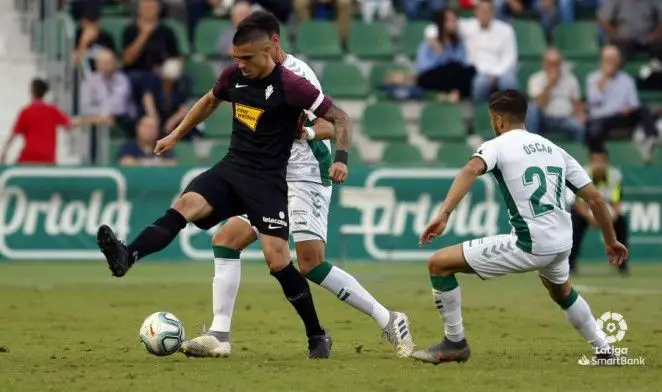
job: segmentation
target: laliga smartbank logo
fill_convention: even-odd
[[[418,249],[417,238],[439,209],[452,182],[460,170],[454,169],[430,169],[420,168],[393,169],[385,168],[376,170],[367,176],[364,187],[354,187],[344,186],[340,191],[340,204],[344,207],[358,210],[360,215],[359,224],[344,224],[340,229],[342,234],[362,236],[365,249],[371,257],[381,260],[418,260],[427,258],[435,251],[431,249]],[[445,235],[454,236],[461,240],[496,234],[499,230],[498,222],[500,206],[496,199],[495,183],[487,176],[482,176],[451,216]]]
[[[107,224],[116,229],[121,238],[128,235],[131,205],[126,196],[127,188],[125,179],[119,171],[109,168],[71,168],[17,167],[0,171],[0,256],[11,259],[90,259],[102,257],[96,246],[96,231],[101,224]]]
[[[594,348],[594,356],[590,357],[584,355],[578,360],[578,364],[584,366],[606,365],[611,366],[641,366],[645,365],[645,358],[629,356],[629,351],[627,347],[621,347],[615,346],[624,339],[628,331],[628,326],[626,321],[622,314],[609,311],[601,315],[596,321],[598,331],[605,339],[609,344],[609,348]]]

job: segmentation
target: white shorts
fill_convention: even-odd
[[[463,251],[466,262],[482,279],[489,279],[507,274],[537,271],[539,275],[555,284],[565,283],[569,278],[569,264],[568,259],[570,250],[551,255],[533,255],[518,248],[515,244],[518,238],[514,235],[508,234],[486,237],[463,242]]]
[[[321,240],[326,242],[327,236],[328,216],[332,192],[332,186],[325,186],[321,184],[310,182],[288,182],[288,208],[290,229],[290,233],[295,243],[312,240]],[[246,215],[238,216],[250,224]],[[259,238],[259,233],[254,226],[253,228]]]
[[[290,232],[295,243],[304,241],[315,240],[327,241],[327,230],[329,209],[331,200],[332,190],[332,186],[325,186],[321,184],[309,182],[288,182],[288,208],[289,214]]]

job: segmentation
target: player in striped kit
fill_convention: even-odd
[[[302,128],[301,139],[294,142],[287,170],[288,194],[290,232],[294,239],[300,271],[311,281],[330,291],[341,300],[373,318],[395,349],[398,357],[408,357],[414,351],[414,343],[409,328],[407,316],[402,313],[390,311],[382,305],[349,274],[325,261],[328,214],[332,191],[331,180],[327,174],[332,161],[330,140],[334,135],[333,125],[317,118],[311,113],[306,113],[309,120],[315,122],[315,126]],[[217,233],[212,240],[214,253],[215,271],[213,282],[213,321],[208,331],[202,335],[183,343],[181,350],[187,355],[202,357],[225,357],[231,355],[230,331],[232,315],[240,281],[240,251],[257,240],[257,233],[245,216],[232,217]],[[262,27],[272,38],[272,58],[294,73],[308,80],[321,91],[320,83],[312,70],[306,63],[283,51],[280,45],[279,26],[277,19],[268,12],[256,11],[243,20],[240,25],[251,24]]]

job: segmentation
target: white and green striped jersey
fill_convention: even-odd
[[[330,185],[331,183],[328,172],[332,162],[331,153],[331,145],[329,140],[317,141],[313,140],[311,141],[296,139],[293,144],[287,170],[287,181],[292,182],[301,181],[318,183],[326,185]],[[313,70],[304,62],[288,53],[283,66],[297,75],[306,79],[312,84],[321,92],[322,88]],[[310,121],[314,121],[316,118],[312,112],[305,111]]]
[[[566,251],[572,248],[572,226],[570,214],[566,211],[564,192],[566,186],[575,192],[592,182],[590,177],[577,161],[561,148],[545,138],[522,130],[513,130],[484,143],[473,156],[484,160],[488,170],[494,177],[506,202],[513,231],[517,238],[516,246],[525,251],[537,255],[549,255]]]

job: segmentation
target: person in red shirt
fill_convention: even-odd
[[[13,131],[0,156],[0,162],[4,162],[6,153],[13,141],[21,134],[25,140],[24,147],[18,159],[17,164],[45,164],[52,165],[56,164],[57,132],[57,126],[70,128],[78,125],[78,121],[71,119],[55,106],[44,102],[43,98],[48,91],[48,85],[44,80],[34,79],[31,84],[31,90],[32,102],[22,109],[14,126]]]

